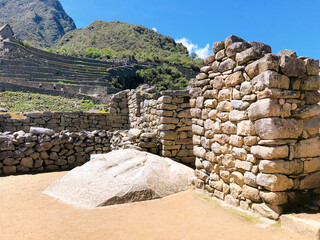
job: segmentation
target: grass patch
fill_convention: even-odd
[[[219,206],[220,208],[220,204],[212,198],[209,196],[205,194],[201,193],[197,193],[197,195],[201,197],[201,198],[205,200],[211,204],[215,206]]]
[[[25,118],[25,117],[22,113],[10,112],[2,112],[4,113],[0,113],[1,114],[9,114],[10,115],[12,119],[20,119],[20,120]]]
[[[235,213],[248,221],[255,223],[262,223],[262,222],[259,217],[253,216],[255,215],[250,214],[240,211],[232,209],[230,209],[230,211]]]
[[[262,222],[259,217],[252,215],[254,214],[247,213],[243,211],[235,209],[236,208],[227,207],[223,207],[224,210],[228,211],[237,215],[245,219],[250,222],[257,224],[262,223]],[[211,204],[218,207],[222,207],[220,203],[212,198],[206,194],[202,193],[197,193],[197,195]]]
[[[58,85],[65,85],[78,86],[78,84],[69,83],[67,82],[59,81],[55,83]]]
[[[72,99],[66,98],[59,96],[53,96],[41,94],[28,93],[18,92],[13,92],[8,91],[0,93],[0,106],[6,108],[9,113],[20,112],[43,111],[73,111],[78,110],[87,111],[91,109],[95,104],[90,100],[86,100]]]
[[[140,89],[137,89],[137,93],[138,92],[142,95],[147,95],[151,97],[153,97],[153,94],[146,92]]]
[[[281,222],[279,219],[277,222],[271,225],[271,228],[274,229],[280,229],[282,226]]]
[[[91,110],[88,112],[101,113],[110,113],[110,111],[108,110]]]

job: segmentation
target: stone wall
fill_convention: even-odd
[[[213,53],[205,61],[206,66],[202,68],[200,73],[192,84],[190,105],[191,106],[194,153],[196,157],[196,172],[197,178],[194,182],[196,187],[205,189],[215,196],[235,206],[239,206],[246,210],[251,209],[269,218],[277,219],[281,213],[293,204],[299,202],[299,197],[309,197],[320,188],[320,139],[319,132],[320,96],[319,61],[305,57],[298,57],[294,51],[284,50],[276,54],[272,54],[270,46],[262,43],[252,42],[247,42],[235,36],[228,36],[225,41],[213,43]]]
[[[11,29],[10,25],[7,24],[7,25],[0,27],[2,28],[0,32],[0,39],[3,39],[12,38],[14,34],[13,33],[12,29]]]
[[[83,131],[123,129],[121,130],[128,129],[128,116],[127,97],[125,93],[121,92],[114,95],[109,108],[109,113],[83,112],[84,111],[63,112],[65,111],[57,112],[36,112],[24,113],[24,119],[18,119],[12,118],[10,114],[0,114],[0,131],[4,132],[8,131],[13,132],[21,130],[28,132],[31,127],[40,127],[52,129],[57,132],[65,130],[76,132]]]
[[[158,99],[157,111],[158,121],[158,129],[161,146],[161,155],[167,157],[178,159],[183,163],[194,164],[195,158],[193,154],[192,135],[192,125],[190,109],[190,99],[188,91],[164,91],[160,93],[163,95]]]
[[[78,111],[70,112],[47,112],[39,113],[41,112],[24,113],[25,119],[19,119],[11,118],[10,114],[0,114],[0,130],[3,132],[9,131],[14,132],[21,130],[28,132],[31,126],[40,127],[49,128],[54,130],[58,132],[61,131],[66,130],[75,132],[87,130],[88,131],[99,130],[124,129],[128,129],[128,122],[126,114],[121,114],[121,111],[126,112],[122,109],[119,113],[116,108],[111,108],[110,113],[99,113]]]
[[[151,88],[151,91],[133,90],[128,93],[129,113],[129,123],[131,128],[135,128],[142,129],[146,132],[152,132],[157,134],[159,155],[167,157],[173,158],[183,163],[193,165],[195,159],[193,154],[191,118],[189,99],[190,101],[189,91],[162,91],[160,94],[154,93]]]
[[[0,175],[5,174],[9,174],[33,172],[54,171],[68,169],[81,165],[89,160],[91,154],[110,152],[110,140],[112,133],[102,130],[98,130],[91,132],[69,132],[65,131],[56,133],[52,130],[35,130],[28,133],[21,131],[11,134],[0,134]]]
[[[119,130],[112,132],[112,137],[110,141],[112,150],[125,149],[135,149],[137,150],[149,152],[154,154],[158,154],[158,142],[157,135],[156,133],[144,132],[143,130],[135,129],[132,129],[128,130]]]
[[[3,174],[7,175],[10,174],[34,172],[41,172],[63,170],[71,169],[81,165],[90,160],[90,155],[93,154],[107,153],[112,150],[132,148],[157,154],[157,141],[156,134],[149,133],[145,133],[141,130],[134,129],[128,130],[120,130],[112,131],[100,130],[75,132],[63,131],[57,133],[51,129],[39,128],[31,127],[28,133],[21,131],[16,132],[11,134],[7,133],[0,134],[0,176]]]
[[[190,107],[188,91],[164,91],[159,94],[154,92],[154,88],[148,89],[127,90],[114,94],[109,105],[109,113],[99,113],[78,111],[70,112],[36,112],[23,114],[25,119],[13,119],[10,114],[0,114],[0,131],[4,132],[0,137],[0,173],[9,174],[18,172],[41,171],[68,169],[88,161],[90,154],[106,152],[121,148],[133,148],[173,158],[186,164],[193,165],[194,160],[192,140]],[[39,127],[51,129],[54,133],[53,137],[45,135],[35,135],[29,130],[33,127]],[[50,142],[48,149],[39,151],[37,146],[44,142]],[[51,154],[56,158],[56,154],[52,153],[51,147],[55,153],[54,145],[59,145],[58,159],[50,159]],[[65,142],[66,136],[70,136],[69,141]],[[81,160],[71,161],[75,158]],[[81,143],[78,147],[80,137]],[[85,131],[94,131],[92,133]]]

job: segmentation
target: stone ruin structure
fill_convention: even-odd
[[[55,170],[68,169],[81,165],[90,160],[90,154],[106,153],[110,150],[132,148],[157,154],[161,156],[170,157],[180,162],[190,165],[194,165],[190,108],[188,91],[164,91],[159,94],[154,93],[154,88],[149,89],[127,90],[114,95],[109,108],[109,113],[84,112],[80,111],[70,112],[49,112],[25,113],[23,119],[13,119],[10,114],[0,114],[0,162],[0,175],[5,174],[25,173],[35,171],[39,172]],[[34,129],[36,127],[47,128],[52,131],[46,131]]]
[[[15,41],[14,36],[13,30],[11,28],[9,24],[7,24],[0,27],[0,49],[4,49],[7,48],[8,44],[8,42],[13,41]]]
[[[272,55],[270,46],[262,43],[247,42],[237,36],[229,36],[225,41],[213,43],[213,53],[205,61],[206,66],[201,69],[201,73],[193,80],[189,91],[165,91],[155,93],[153,88],[143,87],[136,90],[125,90],[114,95],[110,104],[109,113],[61,112],[25,113],[25,119],[12,119],[8,113],[0,115],[0,162],[0,174],[10,174],[34,171],[46,171],[72,168],[90,160],[90,154],[105,153],[113,149],[134,148],[172,158],[182,163],[195,166],[196,178],[192,179],[193,186],[207,191],[210,195],[246,210],[250,209],[268,218],[277,219],[282,212],[297,204],[302,200],[320,196],[320,137],[319,133],[320,119],[320,91],[319,61],[305,57],[298,57],[294,51],[286,50]],[[50,133],[32,129],[41,126],[55,131]]]
[[[214,196],[231,204],[247,210],[251,209],[270,218],[277,219],[284,210],[299,201],[301,197],[307,197],[320,193],[320,138],[319,134],[320,94],[319,61],[305,57],[298,57],[294,51],[284,50],[276,54],[272,54],[270,46],[255,42],[247,42],[237,36],[228,36],[225,41],[215,42],[213,46],[213,53],[205,61],[206,66],[202,68],[200,73],[192,84],[190,103],[191,107],[194,151],[196,158],[196,172],[197,178],[194,182],[196,187],[205,189]]]
[[[1,27],[0,28],[0,40],[9,39],[9,38],[13,38],[14,36],[13,30],[11,28],[9,24],[7,24]]]

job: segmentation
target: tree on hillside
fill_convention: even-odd
[[[197,59],[198,57],[198,55],[194,52],[193,51],[190,55],[192,59]]]

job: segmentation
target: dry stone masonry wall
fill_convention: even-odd
[[[159,94],[153,93],[149,93],[153,91],[151,89],[148,91],[132,91],[128,93],[130,127],[135,128],[142,129],[146,132],[151,132],[156,133],[158,140],[158,145],[159,155],[173,158],[187,164],[194,165],[194,160],[192,140],[192,126],[190,108],[190,100],[189,91],[163,91]]]
[[[0,127],[3,132],[9,131],[13,132],[21,130],[28,132],[31,126],[40,127],[49,128],[54,130],[58,132],[63,130],[74,131],[74,132],[88,130],[86,131],[101,130],[110,130],[114,128],[121,129],[126,129],[127,125],[127,119],[125,119],[126,115],[117,114],[116,110],[111,109],[112,112],[108,113],[97,113],[77,111],[71,112],[47,112],[39,113],[41,112],[25,113],[25,119],[18,119],[12,118],[10,114],[0,114]]]
[[[191,96],[191,106],[194,153],[196,157],[196,172],[197,178],[194,182],[196,187],[205,189],[213,195],[235,206],[239,206],[246,210],[251,209],[267,217],[275,219],[289,206],[299,201],[299,196],[307,197],[320,190],[320,138],[319,133],[320,97],[319,60],[303,57],[298,57],[294,51],[284,50],[276,54],[272,54],[270,46],[262,43],[252,42],[247,42],[237,36],[228,36],[225,41],[213,43],[213,52],[205,61],[206,66],[202,68],[200,73],[192,83]]]
[[[0,174],[9,174],[33,172],[51,171],[69,169],[81,165],[89,160],[91,154],[104,153],[110,151],[110,138],[112,137],[112,133],[102,130],[96,130],[92,132],[83,131],[81,132],[70,132],[64,131],[57,133],[51,129],[37,128],[31,127],[30,132],[26,133],[22,131],[15,132],[14,134],[0,134]]]
[[[62,131],[57,133],[51,129],[31,127],[28,133],[21,130],[12,134],[8,133],[4,133],[0,134],[0,175],[5,174],[51,171],[71,169],[81,165],[90,160],[90,155],[94,154],[107,153],[112,150],[125,149],[131,148],[152,153],[157,154],[157,141],[156,134],[146,133],[137,129],[109,131],[104,130],[84,131],[76,132]]]
[[[18,119],[12,118],[10,114],[0,114],[0,131],[4,132],[9,131],[13,132],[21,130],[28,132],[31,127],[38,127],[49,128],[57,132],[65,130],[74,132],[81,131],[107,130],[118,129],[128,129],[128,110],[126,102],[127,100],[126,95],[121,93],[115,95],[109,109],[109,113],[101,113],[77,111],[69,112],[35,112],[25,113],[23,119]]]
[[[161,147],[161,155],[167,157],[175,158],[179,160],[184,163],[193,164],[195,159],[193,154],[192,135],[192,125],[190,109],[190,98],[188,92],[184,91],[163,91],[161,96],[158,100],[157,110],[159,121],[158,130],[160,139]]]

